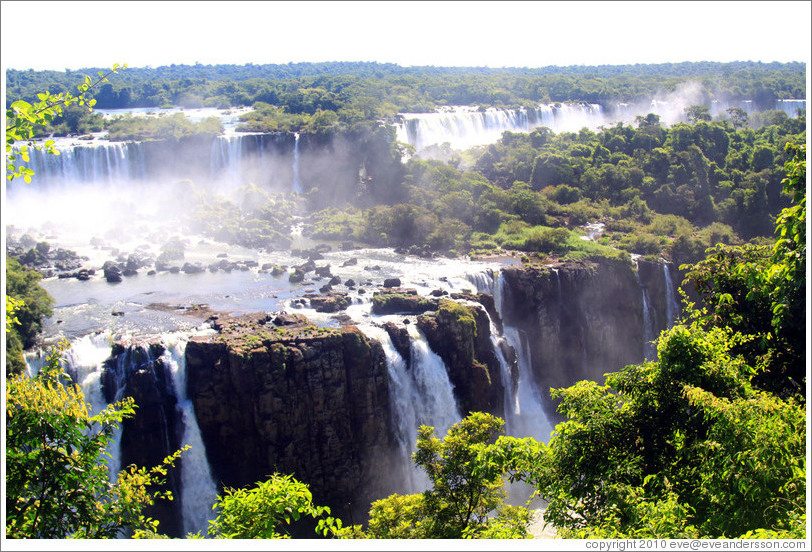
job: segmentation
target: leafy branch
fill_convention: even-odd
[[[25,163],[30,161],[29,150],[43,150],[50,154],[59,155],[60,153],[55,147],[53,140],[46,140],[42,146],[34,145],[32,140],[37,128],[44,126],[63,113],[64,108],[76,103],[80,106],[87,106],[91,111],[97,100],[91,98],[86,98],[87,94],[98,85],[107,82],[110,75],[118,73],[119,66],[126,69],[127,65],[114,64],[111,70],[106,73],[99,71],[96,81],[86,74],[83,82],[76,86],[79,94],[75,96],[68,91],[54,95],[47,91],[37,94],[39,101],[32,104],[22,100],[14,101],[6,112],[6,178],[10,181],[16,177],[22,176],[26,183],[30,183],[35,171],[20,164],[20,160]],[[20,141],[28,142],[18,149],[13,146]]]

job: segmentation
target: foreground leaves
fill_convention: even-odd
[[[122,400],[95,414],[90,412],[81,389],[68,381],[60,369],[59,360],[68,343],[64,342],[49,355],[48,364],[36,377],[18,375],[8,380],[6,394],[6,536],[10,538],[116,538],[138,528],[155,528],[158,523],[141,515],[142,509],[161,497],[172,499],[170,494],[153,490],[181,454],[180,450],[165,459],[162,465],[149,469],[132,466],[118,474],[115,482],[111,482],[106,460],[114,432],[125,418],[134,415],[134,406],[131,399]]]

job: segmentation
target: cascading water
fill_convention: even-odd
[[[517,417],[521,416],[521,409],[520,400],[509,364],[502,347],[503,342],[507,343],[506,339],[500,335],[495,325],[492,320],[490,325],[491,333],[491,339],[493,347],[500,365],[500,379],[504,389],[504,402],[505,432],[509,435],[519,435],[516,425]]]
[[[299,147],[300,137],[299,133],[295,133],[294,146],[293,174],[293,191],[297,193],[297,194],[301,194],[302,192],[299,179]]]
[[[565,132],[578,132],[582,127],[596,131],[602,126],[610,126],[617,123],[635,124],[636,117],[654,113],[660,116],[662,124],[669,125],[687,121],[684,108],[702,103],[700,99],[693,97],[691,90],[679,90],[665,97],[652,99],[633,104],[608,104],[604,106],[597,104],[543,104],[531,109],[510,110],[490,108],[482,110],[466,106],[449,107],[437,113],[401,113],[402,121],[396,126],[397,140],[413,145],[418,152],[428,146],[447,143],[453,148],[462,149],[497,142],[505,131],[526,132],[544,126],[556,133]],[[726,110],[731,107],[740,107],[750,114],[762,110],[752,102],[725,102],[715,101],[708,104],[712,117],[717,118],[727,116]],[[798,109],[805,109],[805,100],[777,100],[771,109],[784,111],[789,117],[798,117]]]
[[[205,535],[208,525],[208,521],[214,519],[215,513],[211,510],[218,494],[217,486],[212,478],[205,447],[197,421],[192,401],[188,397],[186,391],[186,365],[185,352],[187,341],[183,338],[164,336],[165,351],[162,357],[163,362],[171,370],[177,402],[176,408],[181,412],[184,428],[182,443],[191,447],[181,456],[181,484],[182,494],[181,498],[184,529],[185,534],[199,532]]]
[[[642,296],[643,329],[644,343],[644,360],[653,360],[656,356],[656,351],[653,342],[656,337],[654,322],[655,318],[647,287],[643,283],[641,279],[637,259],[633,256],[633,261],[635,262],[637,282],[641,290]]]
[[[666,292],[667,323],[669,327],[674,323],[680,314],[681,308],[676,296],[676,291],[670,273],[670,264],[663,262],[663,269]]]
[[[542,397],[532,374],[532,355],[525,335],[517,327],[505,326],[504,331],[506,340],[517,352],[519,368],[519,380],[517,386],[517,402],[519,406],[519,413],[515,416],[514,427],[514,436],[525,437],[532,437],[539,441],[549,442],[553,429],[544,410]]]
[[[411,369],[418,408],[416,412],[418,424],[434,426],[436,435],[444,436],[452,425],[462,419],[461,415],[457,407],[451,383],[443,360],[432,351],[425,336],[413,323],[406,327],[410,338]]]
[[[664,125],[685,121],[685,108],[698,103],[674,92],[673,97],[652,99],[635,104],[543,104],[530,109],[524,108],[510,110],[493,108],[481,109],[469,106],[450,107],[438,113],[400,113],[401,121],[395,127],[397,140],[415,146],[417,152],[430,145],[448,143],[452,148],[461,149],[497,142],[505,131],[526,132],[544,126],[555,132],[576,132],[583,128],[594,130],[620,122],[634,125],[636,117],[652,113],[659,115]],[[144,179],[156,164],[166,169],[166,159],[147,165],[144,142],[106,142],[104,134],[97,134],[93,140],[55,139],[62,155],[56,156],[36,150],[30,151],[30,166],[41,179],[51,182],[117,185],[132,180]],[[235,133],[232,127],[226,133],[213,139],[209,154],[209,177],[214,180],[226,178],[241,185],[250,181],[264,180],[269,177],[269,160],[264,152],[266,135]],[[740,107],[750,115],[765,108],[750,101],[734,102],[713,101],[708,106],[713,117],[725,117],[728,107]],[[800,109],[805,109],[806,100],[776,100],[771,108],[785,112],[789,117],[797,117]],[[302,193],[299,175],[299,133],[295,137],[293,157],[293,191]],[[173,178],[189,178],[189,174],[169,174]],[[248,160],[254,153],[259,153],[260,159]]]
[[[110,332],[106,331],[85,336],[73,342],[68,350],[63,354],[62,363],[64,369],[81,389],[89,406],[91,416],[98,414],[108,406],[102,387],[101,379],[105,361],[109,358],[113,337]],[[121,466],[121,453],[120,449],[121,431],[121,425],[114,433],[107,449],[108,458],[107,463],[110,481],[115,482]],[[123,389],[119,389],[116,399],[120,398]]]
[[[559,104],[555,105],[541,105],[533,109],[504,110],[491,108],[483,110],[460,106],[439,113],[417,114],[403,114],[404,121],[396,127],[397,140],[414,145],[418,151],[429,145],[447,143],[458,149],[497,141],[505,131],[526,132],[541,126],[545,126],[557,132],[567,130],[575,131],[584,126],[591,126],[592,119],[601,119],[601,107],[596,104],[578,104],[572,105]]]
[[[405,492],[412,493],[420,492],[429,488],[430,484],[426,475],[410,462],[417,438],[417,430],[420,425],[428,425],[435,428],[435,435],[443,438],[452,424],[461,420],[447,372],[442,359],[432,352],[424,335],[411,323],[407,328],[410,340],[411,367],[407,369],[406,362],[394,346],[387,331],[375,325],[359,326],[367,336],[380,342],[386,355],[389,378],[389,387],[393,418],[395,422],[396,437],[402,452],[404,464],[404,482],[407,488]]]
[[[489,322],[491,343],[500,366],[500,378],[504,391],[503,399],[504,409],[505,433],[514,436],[519,434],[516,430],[516,417],[521,415],[521,407],[513,373],[509,362],[505,355],[504,346],[509,344],[486,309],[482,309],[488,317]],[[498,295],[497,286],[490,272],[480,272],[473,274],[468,274],[467,279],[476,286],[478,292],[485,293],[494,297],[494,303],[498,313],[500,306],[496,304]],[[476,308],[483,308],[479,303],[471,302]]]
[[[495,279],[491,272],[484,272],[469,276],[469,280],[476,285],[479,292],[493,295],[495,308],[503,321],[502,337],[516,351],[519,373],[518,381],[514,387],[508,364],[496,339],[493,344],[502,369],[501,379],[506,389],[505,403],[506,421],[506,432],[510,435],[518,437],[532,437],[540,441],[548,442],[554,429],[544,410],[542,397],[532,373],[532,360],[529,346],[520,329],[506,324],[503,309],[506,288],[501,271]],[[498,330],[491,320],[492,336],[498,336]],[[506,395],[508,390],[512,391],[511,396]]]
[[[79,182],[96,185],[111,185],[127,182],[139,176],[137,160],[141,154],[139,144],[117,143],[111,142],[94,145],[77,145],[70,147],[59,146],[61,155],[54,155],[38,150],[30,150],[30,166],[38,176],[53,185]]]
[[[184,427],[182,443],[191,445],[190,449],[182,454],[180,463],[184,532],[189,533],[200,531],[205,534],[209,520],[214,518],[212,510],[218,490],[211,476],[205,449],[192,404],[186,394],[186,380],[185,347],[190,333],[164,334],[161,340],[165,350],[160,360],[171,370],[175,393],[178,400],[176,407],[182,416]],[[97,414],[108,406],[102,383],[103,373],[108,370],[109,382],[115,386],[115,401],[120,400],[126,390],[127,375],[135,370],[134,363],[157,360],[150,356],[148,347],[139,347],[118,355],[116,366],[104,366],[110,357],[114,336],[110,331],[83,336],[74,341],[62,356],[62,367],[81,388],[92,415]],[[107,463],[110,481],[115,482],[121,466],[121,442],[122,430],[120,425],[113,435],[107,450],[108,458]],[[29,375],[35,375],[44,364],[45,356],[32,354],[26,357]]]

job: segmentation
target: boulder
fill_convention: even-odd
[[[121,269],[118,264],[112,261],[106,261],[102,267],[105,279],[111,283],[117,283],[122,281],[122,273]]]
[[[205,271],[205,268],[199,263],[193,263],[187,262],[183,264],[181,269],[184,273],[189,274],[195,274],[200,273]]]
[[[405,327],[400,327],[392,322],[385,322],[383,326],[392,341],[393,345],[405,362],[408,370],[411,366],[411,340],[408,331]],[[407,318],[404,322],[408,322]]]
[[[332,277],[330,265],[326,265],[324,266],[315,268],[315,274],[321,277]]]
[[[315,295],[309,296],[309,301],[311,306],[316,312],[331,313],[346,309],[350,304],[350,300],[347,293],[343,292],[323,292],[323,295]]]
[[[371,310],[372,314],[380,315],[385,314],[418,314],[437,309],[440,301],[436,298],[419,296],[415,289],[398,289],[389,289],[383,292],[375,292],[373,295]]]
[[[477,411],[487,412],[502,417],[504,416],[504,388],[501,382],[501,367],[490,337],[490,320],[485,309],[474,305],[463,304],[447,299],[441,299],[436,312],[429,314],[422,314],[417,317],[417,325],[425,335],[432,350],[442,358],[448,370],[449,378],[455,389],[455,393],[462,415]]]

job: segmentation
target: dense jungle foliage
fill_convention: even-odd
[[[774,111],[771,124],[754,130],[723,121],[700,120],[663,127],[655,114],[638,118],[637,125],[618,125],[595,132],[584,129],[577,133],[554,133],[543,127],[525,134],[505,132],[500,142],[463,152],[446,151],[446,160],[408,159],[401,188],[389,191],[395,199],[366,209],[354,207],[324,209],[313,215],[313,237],[325,239],[354,239],[373,244],[456,253],[486,254],[501,248],[555,256],[610,255],[617,249],[645,255],[666,256],[679,264],[701,260],[705,249],[718,243],[732,244],[771,236],[775,215],[790,202],[780,188],[786,156],[785,143],[805,141],[805,117],[791,118]],[[597,220],[606,223],[606,230],[597,243],[579,239],[578,227]],[[363,198],[353,198],[354,205],[363,205]]]
[[[25,268],[15,259],[7,255],[5,268],[6,274],[6,312],[14,312],[14,323],[10,327],[7,323],[6,340],[6,375],[24,372],[25,363],[23,357],[23,351],[34,346],[44,320],[52,314],[53,298],[38,284],[42,277],[38,272]]]
[[[318,110],[358,109],[370,118],[405,112],[431,111],[438,105],[483,105],[503,107],[553,102],[627,102],[674,90],[686,81],[701,81],[707,95],[731,100],[746,99],[768,103],[780,98],[805,98],[805,67],[803,63],[718,62],[696,62],[638,65],[511,68],[402,67],[394,64],[338,62],[276,65],[175,65],[152,68],[132,68],[111,83],[103,85],[94,95],[99,109],[134,107],[216,107],[249,106],[258,101],[286,106],[290,113],[314,113]],[[46,88],[54,93],[71,88],[79,73],[94,73],[99,69],[83,69],[79,71],[24,71],[9,69],[7,73],[7,98],[31,100]]]

